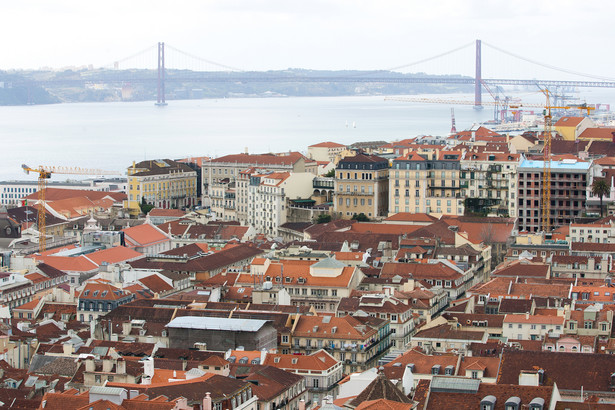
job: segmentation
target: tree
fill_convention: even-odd
[[[351,219],[360,222],[368,222],[369,220],[369,218],[363,213],[359,213],[361,214],[354,214]]]
[[[148,204],[143,196],[141,201],[140,208],[142,213],[145,214],[149,213],[154,207],[154,205]]]
[[[317,224],[321,224],[331,222],[331,215],[327,214],[319,214],[317,218]]]
[[[605,179],[595,179],[592,184],[591,189],[592,194],[600,198],[600,207],[601,217],[603,217],[603,196],[610,196],[610,187]]]
[[[335,169],[333,168],[324,175],[326,177],[331,177],[331,178],[335,177]]]

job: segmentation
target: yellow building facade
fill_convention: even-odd
[[[389,187],[388,181],[389,173],[389,161],[377,156],[360,153],[352,157],[343,158],[338,164],[336,170],[334,197],[334,210],[341,218],[349,219],[354,215],[363,214],[370,218],[387,215]]]
[[[158,208],[168,209],[173,208],[181,209],[197,205],[197,185],[196,172],[186,164],[166,159],[144,161],[133,165],[127,169],[128,181],[128,198],[125,203],[125,208],[129,209],[130,213],[135,215],[140,213],[140,205],[143,201]]]

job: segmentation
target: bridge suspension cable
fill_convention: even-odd
[[[182,55],[208,64],[220,67],[226,69],[230,71],[245,72],[246,70],[226,65],[209,60],[183,51],[176,48],[168,44],[165,44],[165,47],[178,53]]]
[[[437,59],[456,52],[474,45],[475,43],[471,42],[445,52],[430,57],[406,64],[385,69],[377,70],[371,70],[351,75],[344,75],[344,77],[355,78],[369,76],[388,71],[394,71],[417,65]]]
[[[153,60],[155,60],[154,54],[153,51],[157,49],[157,44],[148,47],[131,55],[121,59],[117,60],[109,64],[103,65],[103,67],[115,67],[115,66],[119,67],[120,64],[125,62],[129,60],[135,59],[144,55],[151,53]]]
[[[615,79],[607,77],[600,76],[584,73],[566,69],[551,65],[539,62],[535,60],[524,57],[514,53],[508,51],[483,41],[482,43],[490,48],[505,54],[524,61],[553,70],[575,75],[583,77],[601,80],[606,81],[615,81]]]
[[[407,64],[386,69],[385,71],[393,71],[398,70],[416,65],[430,61],[453,53],[469,47],[474,45],[474,41],[448,51],[439,54],[434,56],[430,57],[414,62]]]

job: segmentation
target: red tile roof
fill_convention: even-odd
[[[116,300],[121,299],[129,295],[129,292],[120,289],[101,279],[87,281],[79,296],[80,299],[83,298],[91,300]]]
[[[44,263],[56,269],[66,272],[92,272],[98,270],[98,265],[84,255],[74,257],[64,256],[54,256],[40,257],[36,259],[44,261]]]
[[[236,154],[223,156],[211,160],[211,163],[235,163],[239,165],[246,164],[263,166],[270,165],[292,165],[301,159],[306,159],[303,155],[298,152],[291,152],[279,155],[271,154]]]
[[[345,145],[333,142],[323,142],[317,144],[311,145],[307,148],[313,147],[318,148],[322,147],[323,148],[340,148],[345,147]]]
[[[110,248],[102,250],[87,254],[87,258],[99,265],[100,265],[104,262],[111,264],[128,261],[131,261],[143,257],[143,254],[129,248],[121,246]]]
[[[562,117],[553,125],[556,127],[577,127],[585,118],[586,117],[582,117],[564,116],[566,117]]]
[[[140,279],[139,280],[140,283],[153,292],[157,293],[166,292],[173,290],[173,287],[164,280],[157,275],[154,274]]]
[[[159,216],[164,217],[176,217],[180,218],[185,216],[186,212],[183,211],[178,209],[171,209],[153,208],[148,214],[155,217]]]
[[[143,246],[170,241],[169,237],[164,232],[152,225],[147,223],[143,224],[121,230],[125,233],[126,241],[135,246]]]

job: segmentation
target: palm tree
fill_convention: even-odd
[[[610,196],[610,187],[608,183],[607,183],[605,179],[595,179],[592,184],[591,188],[592,194],[599,197],[600,201],[601,217],[603,217],[603,196]]]

